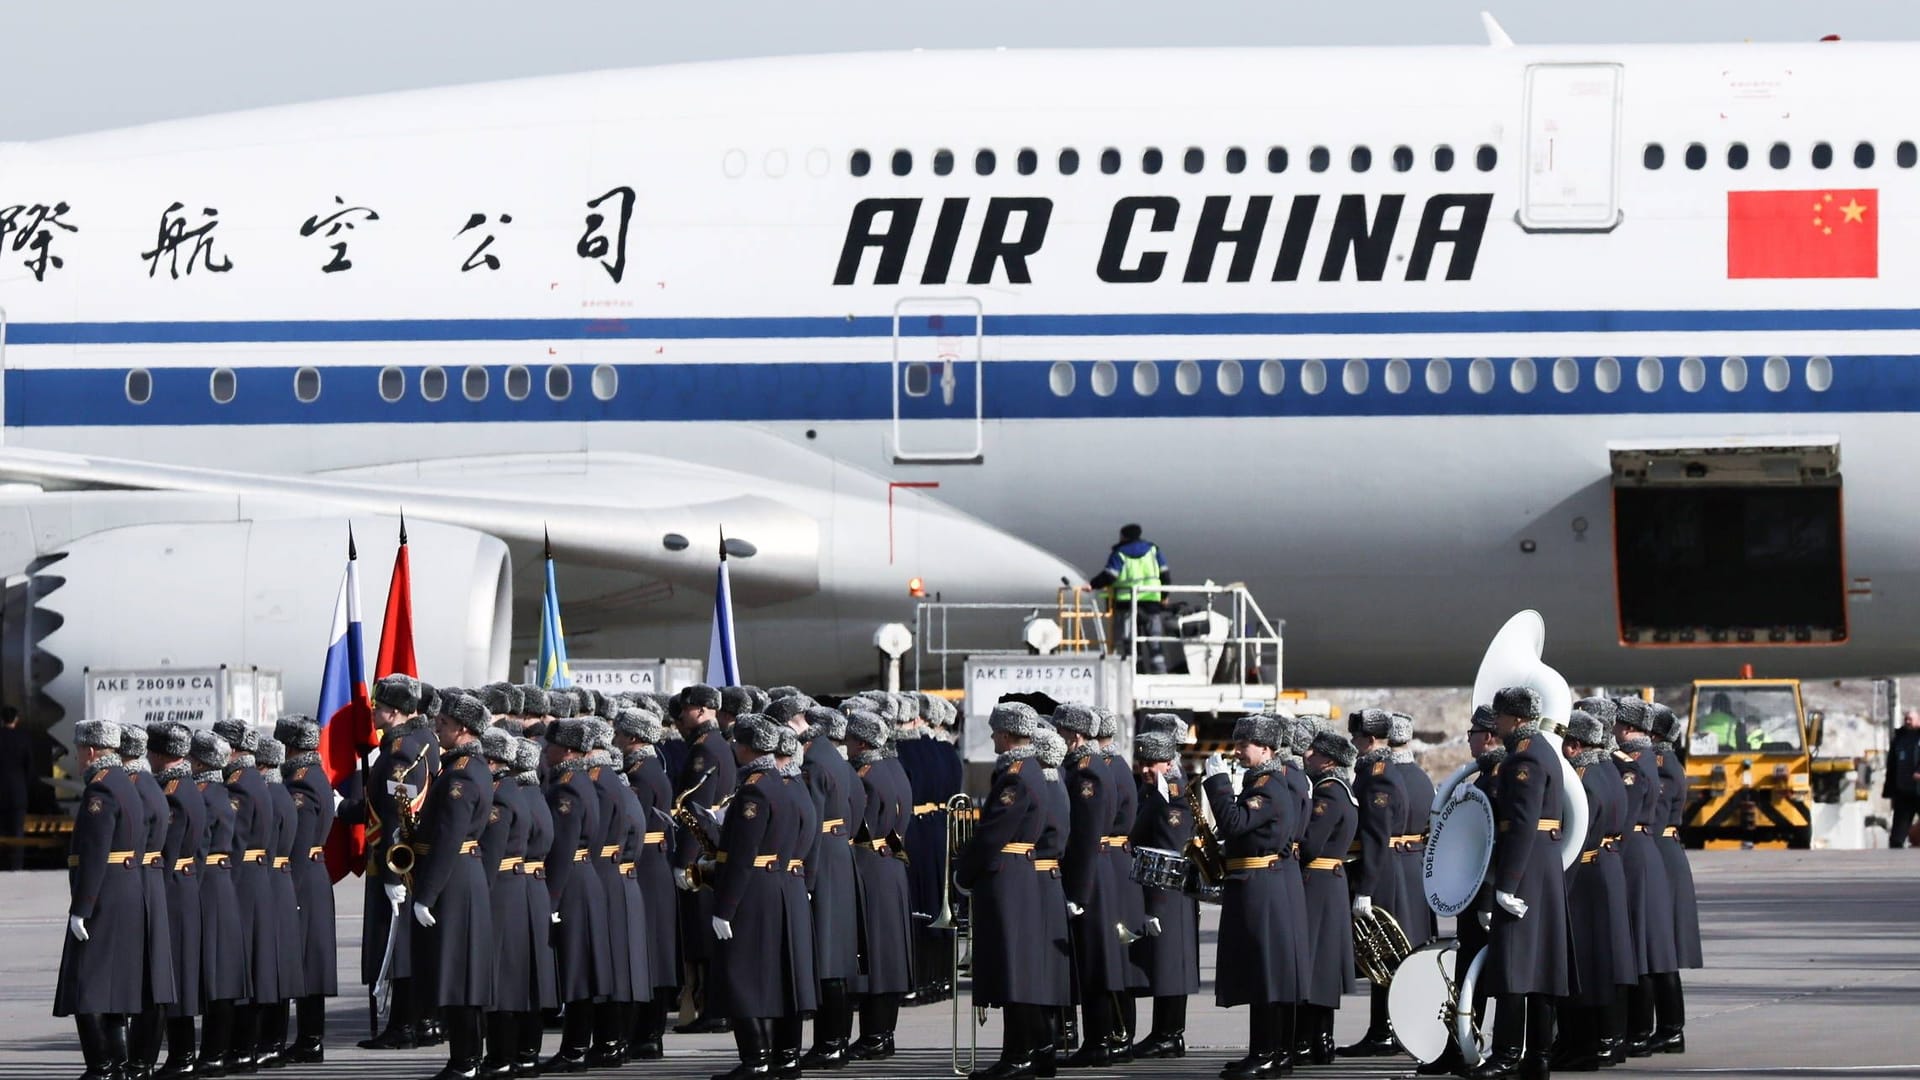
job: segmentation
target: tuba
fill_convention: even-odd
[[[969,894],[953,880],[954,854],[971,843],[978,824],[980,809],[970,796],[960,792],[947,800],[947,838],[943,866],[941,908],[929,928],[954,931],[949,969],[951,1012],[950,1066],[954,1076],[965,1077],[976,1069],[978,1054],[978,1028],[985,1023],[985,1009],[976,1006],[973,1011],[975,1023],[968,1028],[968,1045],[963,1049],[960,1044],[962,1009],[960,1002],[960,984],[963,977],[971,979],[973,934],[971,913],[957,913],[953,901],[956,894],[963,898]]]
[[[1395,918],[1386,909],[1376,907],[1368,917],[1363,918],[1356,914],[1352,919],[1356,965],[1370,982],[1382,988],[1390,987],[1395,972],[1412,950],[1410,942]]]
[[[1189,779],[1186,794],[1193,821],[1193,836],[1187,841],[1187,855],[1193,868],[1193,893],[1199,900],[1217,902],[1225,883],[1227,872],[1223,850],[1214,828],[1206,816],[1202,795],[1202,785]]]
[[[1561,753],[1561,735],[1572,709],[1573,695],[1565,678],[1542,660],[1545,638],[1544,619],[1534,610],[1524,610],[1508,620],[1489,645],[1476,676],[1472,699],[1474,706],[1491,705],[1497,691],[1508,686],[1528,686],[1539,692],[1542,702],[1541,732],[1553,748],[1561,769],[1562,787],[1560,858],[1564,869],[1574,865],[1585,840],[1589,814],[1584,789],[1577,772]],[[1460,780],[1451,777],[1445,795],[1450,796]],[[1445,805],[1441,793],[1436,791],[1436,805]]]

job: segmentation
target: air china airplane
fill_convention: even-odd
[[[1042,600],[1099,565],[1119,523],[1138,520],[1171,556],[1177,580],[1242,580],[1287,625],[1290,684],[1460,684],[1488,636],[1517,607],[1539,608],[1553,630],[1548,659],[1578,681],[1668,680],[1751,661],[1763,671],[1832,676],[1908,669],[1920,630],[1913,410],[1920,407],[1920,266],[1912,239],[1919,127],[1895,103],[1917,55],[1907,44],[1522,47],[1496,35],[1488,47],[930,52],[751,60],[550,78],[278,108],[0,148],[0,299],[5,319],[0,521],[9,694],[75,708],[81,667],[229,661],[284,668],[292,707],[311,700],[349,517],[369,566],[385,570],[373,540],[404,510],[411,532],[425,669],[447,683],[505,677],[514,632],[536,625],[541,535],[551,531],[576,655],[703,655],[718,531],[755,551],[733,565],[746,674],[759,683],[870,683],[876,625],[910,617],[909,578],[952,600]]]

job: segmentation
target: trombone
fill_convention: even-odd
[[[976,1006],[973,1011],[975,1023],[968,1028],[968,1044],[963,1054],[960,1042],[962,1019],[960,995],[960,979],[972,975],[973,923],[970,911],[958,916],[953,902],[956,891],[962,898],[969,894],[954,883],[953,864],[955,852],[973,840],[980,813],[979,807],[969,795],[960,792],[946,801],[947,821],[946,845],[943,863],[941,906],[930,928],[954,931],[950,963],[951,1023],[950,1066],[954,1075],[964,1077],[976,1069],[978,1054],[978,1028],[986,1023],[985,1010]]]

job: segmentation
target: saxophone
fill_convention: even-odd
[[[419,815],[414,799],[404,790],[398,790],[394,793],[397,822],[395,838],[387,846],[385,853],[385,863],[388,871],[399,877],[410,893],[413,888],[413,873],[418,861],[417,852],[411,843],[417,831]]]
[[[710,767],[675,798],[669,812],[671,819],[689,834],[698,851],[697,857],[687,870],[693,889],[711,888],[711,877],[717,840],[707,832],[709,822],[695,807],[687,806],[687,801],[717,769]],[[730,793],[712,805],[714,811],[723,810],[734,795]]]
[[[1200,784],[1190,782],[1185,793],[1193,819],[1194,834],[1187,843],[1186,853],[1194,870],[1189,891],[1201,900],[1217,900],[1223,889],[1226,876],[1226,863],[1218,837],[1205,815]]]

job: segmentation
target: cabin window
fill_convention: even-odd
[[[1226,171],[1231,174],[1238,174],[1245,171],[1247,164],[1247,158],[1246,151],[1240,147],[1230,147],[1225,154],[1225,163]]]
[[[1812,147],[1810,159],[1814,168],[1823,170],[1830,167],[1832,163],[1832,149],[1829,143],[1819,142]]]
[[[1159,148],[1148,148],[1142,153],[1141,166],[1144,173],[1151,175],[1159,173],[1163,165],[1163,156]]]
[[[1875,151],[1873,145],[1869,142],[1861,142],[1856,144],[1853,155],[1854,166],[1859,169],[1868,169],[1872,167],[1875,161]]]
[[[1742,143],[1735,142],[1728,147],[1726,160],[1728,168],[1735,170],[1743,169],[1748,165],[1749,155],[1747,147]]]
[[[1183,158],[1183,165],[1184,171],[1190,174],[1198,174],[1204,169],[1205,157],[1204,153],[1200,148],[1190,147],[1185,152]]]
[[[1267,172],[1276,174],[1285,172],[1288,165],[1288,153],[1284,147],[1276,146],[1270,148],[1267,154]]]
[[[447,375],[441,367],[429,367],[422,370],[419,381],[421,397],[430,402],[437,402],[443,399],[447,391]]]
[[[398,367],[389,366],[382,369],[379,378],[379,393],[383,400],[390,403],[399,401],[405,394],[405,375]]]
[[[849,170],[854,177],[865,177],[871,170],[871,158],[868,152],[864,150],[856,150],[849,157]]]
[[[125,395],[128,401],[137,405],[145,404],[150,400],[152,389],[152,379],[149,371],[142,369],[133,369],[128,371],[125,377]]]
[[[1913,141],[1901,141],[1896,148],[1896,163],[1901,168],[1913,168],[1920,156],[1920,152]]]
[[[1330,150],[1324,146],[1315,146],[1310,150],[1309,163],[1310,170],[1316,173],[1326,172],[1330,166]]]
[[[1687,169],[1696,171],[1704,168],[1707,161],[1707,150],[1701,143],[1690,143],[1686,149],[1684,159]]]
[[[1101,173],[1108,175],[1117,174],[1120,170],[1122,162],[1120,152],[1113,148],[1108,148],[1102,151],[1100,162]]]
[[[913,159],[910,151],[902,149],[894,151],[891,158],[891,170],[894,176],[909,176],[913,166]]]
[[[219,368],[212,373],[210,379],[210,394],[216,403],[224,405],[233,401],[237,391],[237,378],[233,370],[226,368]]]
[[[1370,148],[1363,146],[1354,146],[1350,153],[1350,169],[1356,173],[1365,173],[1370,169],[1372,161]]]
[[[1483,144],[1477,149],[1475,160],[1476,168],[1482,172],[1489,172],[1494,170],[1497,165],[1498,157],[1497,149],[1489,144]]]
[[[1657,143],[1647,143],[1643,150],[1643,167],[1648,170],[1657,170],[1663,167],[1665,158],[1663,145]]]
[[[935,174],[939,176],[946,176],[951,174],[954,168],[954,155],[950,149],[940,149],[935,152],[933,159],[933,169]]]
[[[997,160],[993,151],[989,149],[982,149],[977,152],[975,158],[975,170],[978,175],[990,175],[995,171]]]
[[[1769,148],[1769,165],[1776,170],[1788,168],[1791,161],[1791,151],[1789,145],[1783,142],[1776,142]]]
[[[1455,152],[1450,146],[1443,144],[1433,148],[1433,166],[1436,172],[1449,172],[1453,167],[1455,162]]]
[[[1023,148],[1016,155],[1016,167],[1019,175],[1032,175],[1037,172],[1038,164],[1037,152],[1030,148]]]
[[[1392,159],[1394,170],[1398,172],[1407,172],[1412,169],[1414,162],[1414,154],[1411,148],[1405,145],[1394,148]]]
[[[319,398],[321,391],[321,376],[317,369],[310,367],[303,367],[296,372],[294,382],[296,398],[303,403],[311,403]]]
[[[462,380],[462,391],[467,400],[475,402],[483,400],[489,393],[489,374],[483,366],[471,365],[464,370]]]
[[[525,366],[516,365],[508,368],[505,374],[504,383],[505,392],[511,401],[520,401],[526,399],[531,393],[531,380],[529,371]]]
[[[1079,165],[1079,156],[1076,150],[1068,148],[1060,151],[1058,157],[1058,169],[1061,175],[1073,175],[1077,172]]]
[[[571,395],[571,373],[568,367],[555,364],[547,369],[545,380],[547,397],[555,401],[564,401]]]

